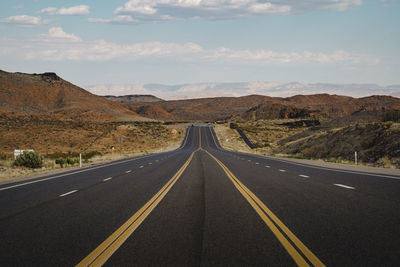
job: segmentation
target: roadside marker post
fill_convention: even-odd
[[[357,158],[357,151],[355,151],[355,165],[359,164],[358,163]]]
[[[123,138],[121,135],[118,139],[118,141],[120,144],[120,155],[122,155],[122,146]]]
[[[79,154],[80,160],[80,168],[82,168],[82,154],[81,153]]]

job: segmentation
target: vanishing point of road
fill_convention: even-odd
[[[282,161],[270,158],[227,151],[219,146],[211,126],[189,126],[184,142],[179,150],[130,159],[13,184],[1,185],[0,193],[0,266],[236,266],[400,266],[400,177],[327,169]]]

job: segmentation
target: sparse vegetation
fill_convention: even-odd
[[[400,124],[391,121],[385,122],[357,123],[353,125],[338,127],[325,123],[320,125],[319,123],[305,123],[300,120],[263,120],[261,121],[239,122],[234,123],[235,128],[242,130],[250,140],[256,149],[251,150],[249,147],[247,152],[281,156],[300,159],[322,159],[328,162],[354,164],[354,152],[357,151],[359,163],[369,165],[383,167],[395,167],[400,168]],[[235,150],[239,150],[240,144],[233,145],[223,141],[224,137],[220,137],[220,141],[225,148]],[[221,132],[221,130],[216,133],[220,135],[226,134],[226,130]],[[245,145],[241,139],[236,141]]]
[[[383,121],[385,122],[389,121],[394,122],[400,122],[400,110],[392,110],[385,112],[385,113],[383,117]]]
[[[127,156],[140,155],[174,147],[178,147],[184,136],[184,126],[174,124],[164,125],[158,122],[105,122],[71,121],[22,116],[10,116],[3,114],[0,118],[0,131],[1,135],[0,144],[0,177],[10,177],[25,174],[30,170],[16,169],[13,164],[13,151],[17,148],[26,148],[33,149],[43,156],[43,168],[48,169],[79,165],[79,154],[82,150],[82,163],[87,164],[103,160],[119,159]],[[124,138],[122,143],[117,142],[119,137]]]
[[[25,152],[17,157],[14,163],[15,166],[20,166],[34,169],[37,168],[41,168],[43,165],[43,161],[41,157],[38,153],[32,152],[26,152],[25,150]]]

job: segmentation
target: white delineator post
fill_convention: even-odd
[[[358,164],[357,159],[357,151],[355,151],[355,165],[357,165]]]
[[[82,154],[80,152],[79,157],[80,155],[80,169],[82,166]]]

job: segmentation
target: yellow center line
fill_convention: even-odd
[[[266,224],[277,238],[298,266],[310,266],[307,262],[303,257],[298,251],[299,249],[310,263],[316,266],[325,266],[297,237],[292,233],[266,205],[243,184],[239,180],[223,163],[210,153],[206,151],[220,166],[222,168],[234,185],[259,215]],[[281,233],[283,232],[290,240],[290,241]],[[292,242],[297,248],[297,249],[290,243]]]
[[[104,241],[93,251],[79,263],[78,262],[77,266],[100,266],[104,264],[115,252],[129,237],[138,227],[146,218],[164,197],[181,176],[184,171],[191,161],[195,152],[192,153],[186,162],[170,180],[139,210],[119,228],[110,236]]]
[[[201,150],[202,148],[202,142],[201,135],[200,126],[199,128],[199,146],[198,150]]]

